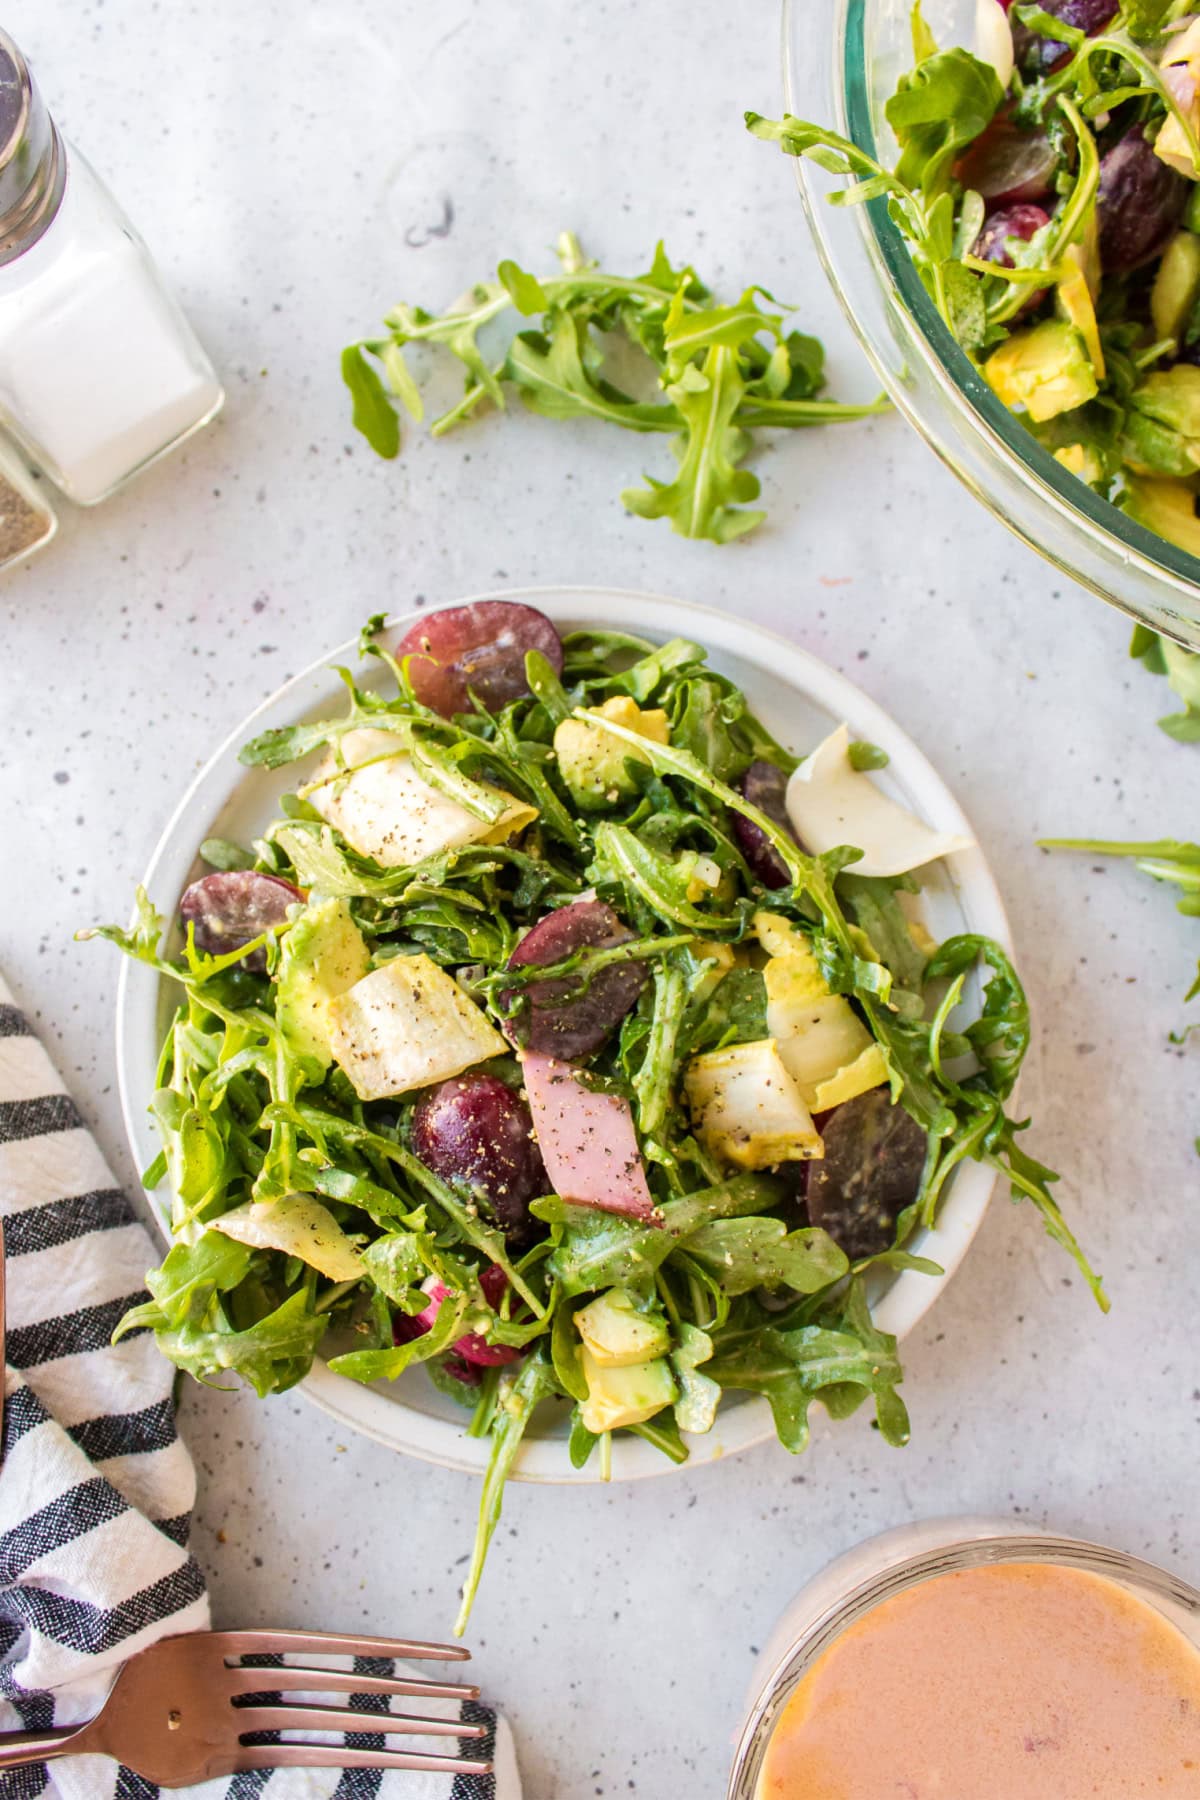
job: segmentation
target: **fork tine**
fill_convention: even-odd
[[[280,1767],[382,1768],[443,1773],[486,1774],[493,1772],[493,1764],[489,1761],[405,1751],[362,1750],[329,1745],[289,1744],[240,1746],[236,1760],[229,1763],[229,1772]]]
[[[256,1665],[234,1664],[226,1667],[223,1679],[227,1691],[232,1694],[260,1692],[328,1691],[441,1698],[456,1700],[478,1699],[480,1691],[476,1685],[361,1674],[352,1671],[292,1665],[265,1668]]]
[[[296,1630],[270,1630],[250,1629],[209,1633],[213,1648],[226,1657],[238,1657],[253,1654],[280,1654],[299,1653],[364,1657],[461,1661],[470,1660],[470,1651],[461,1646],[442,1645],[415,1640],[397,1640],[375,1637],[351,1636]]]
[[[427,1736],[451,1736],[462,1739],[485,1737],[488,1728],[480,1724],[469,1724],[455,1718],[433,1718],[411,1715],[370,1712],[354,1708],[328,1707],[306,1704],[283,1704],[237,1708],[236,1727],[239,1735],[268,1731],[326,1731],[347,1732],[366,1731],[394,1735]]]

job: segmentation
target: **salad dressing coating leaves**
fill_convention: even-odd
[[[912,10],[913,66],[884,108],[901,150],[894,167],[886,167],[865,147],[810,121],[745,114],[750,132],[851,181],[830,202],[882,209],[907,242],[918,274],[955,343],[1053,459],[1145,528],[1193,556],[1200,556],[1200,383],[1200,24],[1187,0],[1095,0],[1071,7],[978,0],[976,51],[937,47],[916,3]],[[1197,658],[1138,627],[1132,653],[1168,679],[1187,707],[1161,722],[1170,735],[1189,743],[1199,738]]]
[[[347,671],[344,716],[265,732],[241,752],[250,767],[298,766],[280,817],[253,847],[207,844],[213,862],[292,881],[308,898],[226,955],[163,948],[164,921],[143,893],[132,926],[97,931],[168,978],[180,995],[149,1101],[163,1147],[144,1179],[168,1193],[175,1243],[120,1329],[152,1328],[165,1355],[205,1382],[235,1373],[265,1395],[301,1380],[318,1352],[350,1380],[394,1379],[421,1363],[492,1449],[459,1629],[466,1618],[524,1431],[540,1409],[569,1418],[571,1459],[606,1458],[612,1429],[632,1430],[677,1462],[733,1389],[765,1395],[786,1448],[802,1450],[814,1397],[839,1419],[869,1400],[887,1442],[909,1438],[895,1342],[872,1324],[867,1283],[905,1268],[941,1273],[904,1247],[918,1225],[934,1221],[952,1170],[969,1157],[998,1169],[1105,1298],[1050,1193],[1054,1175],[1025,1152],[1006,1108],[1030,1034],[1021,984],[999,945],[968,934],[933,947],[899,904],[915,877],[856,877],[853,845],[813,855],[739,791],[751,764],[796,767],[698,645],[586,630],[566,637],[561,675],[531,650],[525,698],[444,718],[420,702],[374,619],[362,649],[382,662],[383,687],[361,687]],[[802,1158],[822,1147],[771,1029],[798,1045],[807,1088],[852,1103],[866,1089],[905,1109],[927,1143],[894,1231],[855,1259],[806,1216]],[[528,809],[510,842],[454,841],[398,867],[368,855],[303,797],[314,767],[359,732],[386,734],[437,792],[472,810],[496,793]],[[440,1173],[425,1130],[415,1150],[413,1109],[450,1070],[436,1059],[454,1038],[454,1076],[442,1104],[504,1085],[506,1119],[532,1100],[553,1118],[541,1148],[561,1187],[512,1212],[453,1162]],[[755,1084],[742,1084],[745,1111],[711,1131],[694,1129],[686,1095],[704,1112],[704,1074],[763,1056],[769,1045],[791,1101],[787,1141],[756,1139]],[[579,1012],[608,996],[593,1050],[536,1074],[513,1053],[525,989],[539,983]],[[295,985],[305,943],[335,945],[342,988],[300,988],[304,1023],[331,1018],[332,1062],[309,1031],[296,1036],[297,994],[277,1011],[283,981]],[[767,893],[740,850],[734,819],[752,822],[787,876]],[[597,739],[605,780],[573,773],[554,748]],[[380,986],[408,1013],[402,1030],[384,1031],[361,1002]],[[513,958],[521,939],[556,913],[551,962]],[[603,1301],[602,1358],[585,1348],[573,1315]],[[598,901],[618,917],[621,932],[571,934],[571,917],[592,918]],[[707,1093],[729,1113],[736,1095],[723,1075]],[[605,972],[625,964],[646,974],[615,989]],[[763,970],[789,958],[787,993]],[[397,1062],[377,1083],[358,1078],[382,1059]],[[585,1126],[603,1116],[608,1134],[589,1148]],[[606,1154],[622,1165],[610,1181],[597,1176]],[[832,1220],[852,1202],[822,1199]],[[860,767],[882,760],[859,744]]]

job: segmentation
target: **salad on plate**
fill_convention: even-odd
[[[956,1166],[972,1157],[1000,1171],[1104,1296],[1049,1191],[1055,1176],[1025,1151],[1006,1107],[1031,1035],[1026,995],[1002,946],[970,933],[935,944],[919,919],[920,872],[970,841],[936,832],[885,794],[872,773],[887,758],[841,726],[801,758],[775,740],[697,642],[657,644],[599,627],[561,635],[541,611],[512,601],[481,601],[423,616],[397,640],[374,618],[360,644],[389,674],[385,693],[340,670],[348,695],[342,715],[265,731],[242,749],[243,764],[296,772],[274,822],[250,845],[209,838],[171,930],[142,890],[132,926],[97,931],[163,975],[178,996],[149,1103],[162,1148],[144,1181],[168,1192],[173,1245],[119,1331],[152,1328],[165,1355],[202,1381],[235,1372],[265,1396],[302,1380],[318,1353],[345,1379],[386,1382],[419,1362],[491,1450],[459,1629],[465,1622],[522,1437],[537,1408],[560,1409],[576,1467],[595,1455],[605,1472],[614,1432],[635,1432],[677,1463],[734,1390],[766,1395],[784,1447],[802,1450],[814,1397],[839,1419],[869,1399],[888,1442],[908,1441],[896,1341],[873,1324],[870,1299],[900,1271],[942,1272],[905,1246],[938,1213]]]
[[[1163,538],[1200,556],[1200,523],[1194,506],[1200,477],[1200,16],[1188,0],[977,0],[974,49],[938,46],[917,2],[912,11],[913,63],[883,109],[900,154],[889,169],[848,138],[790,115],[778,122],[747,114],[750,130],[857,182],[835,200],[886,204],[892,222],[907,239],[923,282],[954,337],[991,386],[1060,464]]]

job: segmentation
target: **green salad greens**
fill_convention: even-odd
[[[750,131],[855,182],[835,202],[880,204],[908,241],[919,275],[960,348],[1059,463],[1169,542],[1200,555],[1195,499],[1200,472],[1200,29],[1184,0],[1053,0],[1041,6],[981,0],[980,55],[959,47],[938,49],[916,5],[913,12],[914,63],[884,108],[900,154],[892,169],[843,136],[789,115],[778,122],[748,113]]]
[[[174,1245],[118,1331],[152,1329],[165,1356],[204,1382],[233,1372],[266,1396],[299,1382],[319,1352],[347,1380],[393,1380],[420,1364],[491,1452],[459,1629],[463,1628],[500,1513],[502,1490],[534,1414],[565,1428],[564,1457],[607,1467],[614,1432],[633,1432],[678,1463],[733,1391],[766,1396],[783,1446],[803,1450],[814,1398],[839,1419],[869,1400],[884,1439],[901,1446],[909,1435],[896,1342],[872,1323],[870,1295],[901,1271],[941,1272],[906,1246],[936,1218],[955,1168],[972,1158],[998,1171],[1105,1298],[1049,1191],[1055,1176],[1021,1146],[1023,1123],[1006,1112],[1032,1029],[1022,985],[1000,945],[972,934],[935,945],[911,915],[916,876],[855,874],[859,848],[800,846],[785,796],[798,758],[776,742],[695,642],[653,643],[603,628],[560,634],[537,610],[498,600],[423,616],[397,644],[374,619],[362,636],[376,679],[363,685],[347,670],[342,715],[264,732],[241,752],[248,767],[296,771],[277,817],[251,846],[210,839],[180,904],[182,942],[141,891],[133,925],[95,931],[158,972],[179,997],[148,1103],[162,1146],[144,1181],[166,1194]],[[874,746],[845,743],[838,804],[879,809]],[[892,844],[929,833],[910,813],[891,809]]]
[[[751,132],[854,182],[833,203],[883,206],[909,245],[919,276],[958,345],[1057,462],[1147,528],[1193,555],[1200,555],[1196,497],[1200,487],[1200,26],[1189,0],[1047,0],[1041,5],[979,0],[976,50],[938,47],[917,2],[912,9],[913,68],[902,76],[884,111],[900,151],[892,169],[838,133],[790,115],[778,121],[747,113]],[[1160,721],[1165,732],[1184,742],[1200,740],[1200,668],[1194,655],[1139,627],[1131,650],[1152,672],[1165,675],[1185,707]]]
[[[607,274],[585,258],[573,232],[558,239],[559,271],[539,278],[508,259],[500,263],[494,280],[480,282],[440,315],[403,303],[386,315],[386,333],[349,345],[342,354],[342,373],[353,399],[353,424],[383,458],[395,458],[401,445],[399,408],[421,422],[425,407],[405,350],[436,345],[458,359],[465,372],[464,393],[430,428],[439,437],[489,407],[505,409],[507,391],[516,391],[529,409],[549,419],[589,419],[641,433],[670,436],[678,467],[670,479],[645,475],[645,486],[627,489],[620,497],[627,510],[646,519],[666,518],[680,535],[725,543],[754,529],[766,515],[747,506],[760,494],[759,479],[743,465],[758,429],[807,427],[884,411],[886,401],[847,406],[822,398],[824,351],[817,339],[786,327],[768,292],[753,285],[734,304],[720,304],[690,266],[674,267],[659,243],[649,270],[635,277]],[[490,343],[507,326],[507,341]]]
[[[1180,743],[1200,743],[1200,656],[1138,624],[1134,629],[1129,654],[1150,673],[1164,677],[1183,707],[1159,719],[1159,728]]]
[[[1178,888],[1177,910],[1188,916],[1200,916],[1200,844],[1174,839],[1138,841],[1060,838],[1039,840],[1040,847],[1049,850],[1064,850],[1132,860],[1139,871],[1157,881]],[[1197,974],[1185,995],[1185,1002],[1200,996],[1200,965]]]

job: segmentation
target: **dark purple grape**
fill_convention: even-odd
[[[917,1196],[927,1148],[926,1134],[899,1104],[892,1104],[888,1087],[878,1087],[834,1109],[821,1127],[825,1157],[807,1164],[807,1204],[810,1223],[826,1230],[853,1261],[891,1248],[899,1215]]]
[[[755,879],[767,888],[777,889],[789,884],[791,878],[782,860],[760,827],[740,813],[733,813],[732,818],[733,836]],[[795,840],[795,833],[786,812],[785,800],[787,777],[777,765],[764,761],[754,761],[743,775],[740,786],[743,796]]]
[[[609,964],[596,972],[581,992],[578,975],[533,982],[522,989],[504,990],[500,1003],[513,1015],[508,1024],[509,1033],[523,1048],[571,1062],[595,1053],[636,1002],[649,976],[644,961]],[[509,959],[510,968],[560,963],[581,949],[612,947],[631,940],[634,935],[609,906],[597,900],[575,902],[546,916],[524,937]]]
[[[1189,182],[1155,155],[1140,126],[1132,129],[1101,160],[1098,202],[1100,258],[1104,273],[1125,273],[1152,260],[1161,252],[1176,227],[1189,193]]]
[[[1008,239],[1014,237],[1027,242],[1049,221],[1049,215],[1039,206],[1031,204],[1017,204],[1003,207],[988,215],[972,249],[973,256],[1006,267],[1013,268],[1013,260],[1006,246]]]
[[[491,713],[530,693],[525,670],[525,653],[538,649],[558,674],[563,666],[562,642],[552,622],[536,608],[515,602],[481,601],[437,611],[413,623],[395,649],[398,659],[411,658],[407,670],[415,693],[420,702],[447,717],[469,709],[469,689]]]
[[[222,956],[261,935],[267,928],[284,923],[289,906],[304,902],[304,893],[285,879],[259,872],[242,870],[214,872],[193,882],[184,892],[178,909],[185,928],[193,924],[196,948],[213,956]],[[266,969],[265,949],[259,948],[244,959],[246,968],[259,972]]]
[[[1037,200],[1050,192],[1057,164],[1057,156],[1046,132],[1021,129],[1006,119],[997,117],[971,145],[956,165],[955,173],[964,186],[979,192],[986,201],[1000,204]]]
[[[529,1202],[550,1190],[534,1135],[529,1109],[514,1091],[493,1075],[477,1073],[445,1081],[422,1096],[412,1115],[412,1149],[436,1175],[468,1185],[506,1235],[518,1240],[529,1233]]]
[[[1046,73],[1066,62],[1073,53],[1069,46],[1048,36],[1039,34],[1015,19],[1012,26],[1015,61],[1024,74],[1036,77]],[[1042,10],[1064,23],[1091,36],[1096,35],[1112,22],[1118,9],[1113,0],[1042,0]]]

